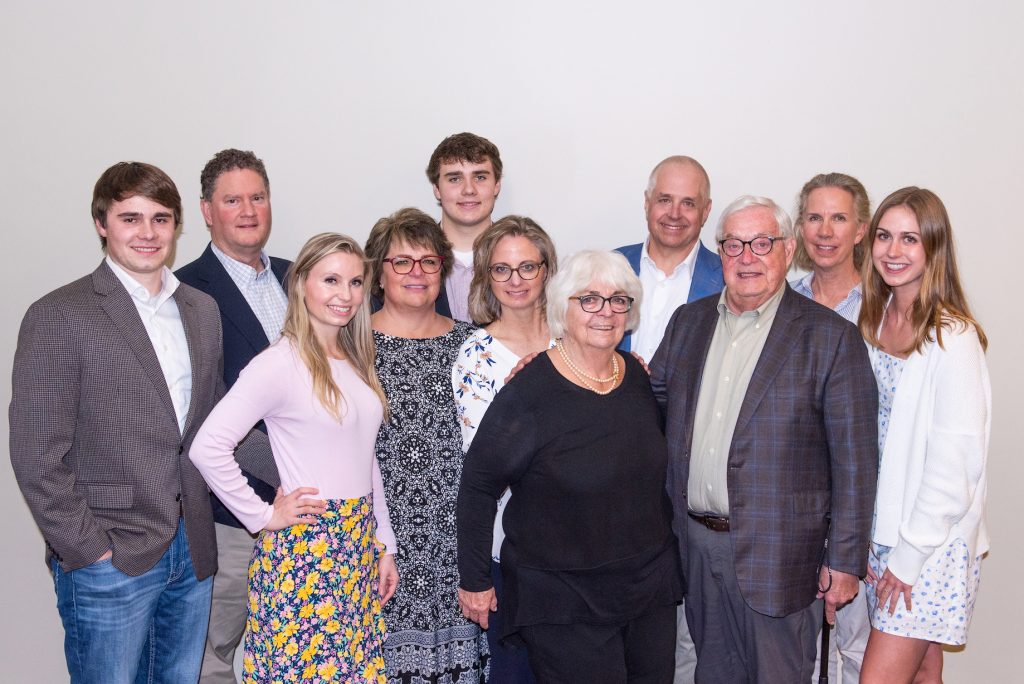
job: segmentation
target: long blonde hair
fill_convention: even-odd
[[[960,282],[950,221],[944,205],[938,196],[929,190],[911,186],[895,191],[883,200],[876,210],[865,238],[866,249],[872,250],[882,217],[890,209],[900,206],[906,207],[916,218],[926,259],[920,290],[911,307],[910,317],[914,332],[914,340],[910,348],[896,351],[903,353],[920,352],[926,342],[936,341],[942,347],[942,332],[974,327],[983,349],[987,349],[987,337],[971,313]],[[867,342],[875,347],[879,347],[878,332],[891,291],[873,265],[873,258],[864,261],[861,268],[863,301],[858,323],[861,332]]]
[[[323,259],[335,253],[345,253],[355,255],[363,265],[363,277],[367,277],[368,263],[361,246],[350,237],[336,233],[321,233],[310,238],[302,248],[289,270],[287,278],[288,306],[282,335],[288,338],[311,374],[314,393],[326,410],[341,422],[344,414],[344,396],[333,378],[327,354],[315,335],[304,299],[305,283],[313,267]],[[363,302],[348,325],[339,329],[337,336],[338,344],[357,374],[377,395],[387,416],[388,404],[374,368],[375,348],[370,321],[370,286],[364,286]]]

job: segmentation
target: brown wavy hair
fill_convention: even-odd
[[[881,218],[891,208],[903,206],[913,213],[918,224],[926,259],[920,290],[911,307],[910,318],[915,332],[912,346],[898,353],[920,352],[925,344],[936,340],[941,347],[943,330],[952,331],[974,326],[983,349],[987,349],[987,337],[970,310],[960,282],[950,221],[945,207],[939,197],[930,190],[909,186],[893,192],[879,204],[871,221],[865,242],[869,249],[874,245]],[[861,269],[863,300],[858,325],[866,341],[874,346],[879,346],[878,332],[891,291],[873,265],[873,259],[865,259]]]

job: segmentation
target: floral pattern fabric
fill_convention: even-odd
[[[355,499],[327,500],[327,510],[316,523],[297,525],[275,532],[263,532],[256,544],[249,570],[249,616],[246,628],[242,683],[287,682],[370,682],[381,684],[385,682],[382,648],[385,632],[378,592],[378,559],[384,550],[376,537],[376,522],[372,512],[372,495]]]
[[[464,456],[451,382],[451,369],[460,347],[475,328],[458,320],[451,331],[438,337],[423,339],[398,338],[374,331],[377,353],[375,366],[390,407],[391,419],[383,425],[377,439],[377,456],[398,549],[396,556],[400,579],[396,594],[383,609],[388,633],[384,653],[388,682],[456,684],[485,681],[489,650],[484,632],[461,614],[457,599],[459,579],[457,568],[455,514]]]
[[[879,605],[874,585],[865,586],[871,626],[881,632],[953,645],[966,644],[966,637],[980,580],[981,557],[969,558],[967,544],[961,539],[955,539],[936,550],[924,565],[917,581],[911,588],[911,611],[907,611],[903,599],[898,600],[896,614],[890,615],[887,608]],[[906,361],[873,347],[869,347],[869,355],[879,390],[879,407],[878,426],[879,454],[883,452],[895,394]],[[884,573],[892,547],[872,543],[868,561],[871,568],[879,577]]]

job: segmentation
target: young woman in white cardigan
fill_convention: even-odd
[[[929,190],[910,187],[893,192],[876,209],[866,240],[872,252],[863,269],[863,303],[858,325],[867,341],[879,386],[880,467],[867,582],[872,627],[860,682],[941,682],[942,644],[964,644],[979,583],[981,558],[989,544],[985,523],[986,465],[990,428],[991,394],[985,356],[987,338],[970,312],[960,284],[949,220],[941,200]]]

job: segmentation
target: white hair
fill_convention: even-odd
[[[631,310],[627,314],[625,330],[633,330],[639,323],[641,302],[643,294],[641,282],[623,255],[617,252],[592,250],[584,250],[569,256],[561,265],[559,270],[549,281],[546,287],[547,318],[551,336],[559,339],[564,336],[569,297],[583,290],[594,281],[599,282],[634,299]]]
[[[780,206],[769,198],[750,195],[743,195],[732,202],[725,208],[719,218],[716,231],[716,240],[724,240],[724,228],[726,220],[732,215],[752,207],[765,207],[771,210],[781,236],[787,239],[795,239],[795,232],[792,220],[787,212]]]

